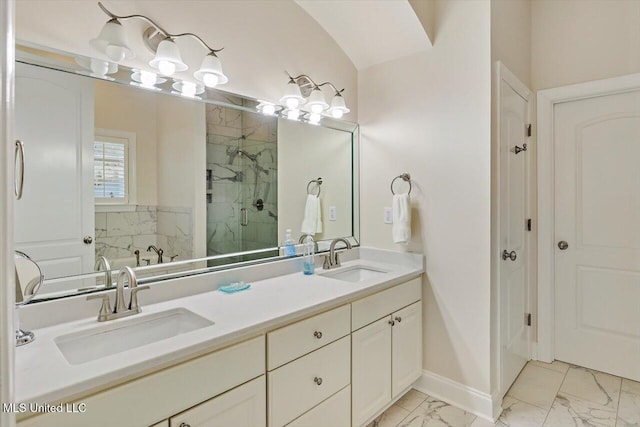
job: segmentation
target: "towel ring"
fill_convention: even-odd
[[[410,174],[406,173],[403,173],[403,174],[396,176],[392,181],[390,186],[392,194],[394,195],[396,194],[393,189],[394,184],[397,179],[401,179],[409,184],[409,189],[408,194],[410,194],[412,189],[411,178]]]
[[[309,181],[309,182],[307,185],[307,193],[308,195],[312,195],[314,193],[310,192],[310,186],[314,183],[318,184],[317,185],[318,192],[316,196],[319,197],[321,192],[321,186],[323,182],[321,177],[317,178],[317,179]]]

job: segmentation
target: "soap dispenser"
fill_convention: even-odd
[[[303,251],[303,271],[304,275],[313,275],[315,271],[315,243],[312,236],[308,235],[304,240]]]
[[[287,257],[294,257],[296,254],[295,242],[292,237],[292,233],[291,229],[286,229],[285,235],[285,239],[283,243],[284,249],[284,256]]]

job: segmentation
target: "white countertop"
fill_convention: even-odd
[[[259,335],[297,320],[363,297],[418,276],[424,272],[423,256],[360,248],[360,259],[344,262],[342,269],[355,265],[367,266],[388,271],[380,277],[355,283],[324,277],[322,268],[316,268],[316,274],[307,277],[300,272],[252,281],[250,289],[232,294],[227,294],[214,290],[145,305],[141,295],[143,313],[125,318],[101,323],[96,321],[97,311],[90,317],[52,325],[33,330],[37,340],[16,349],[16,369],[15,394],[17,402],[55,403],[75,399],[249,338]],[[68,363],[53,340],[58,336],[106,325],[112,325],[175,308],[184,308],[215,323],[210,326],[78,365]],[[211,289],[216,289],[215,273],[210,274]],[[32,308],[31,316],[38,310],[37,306]],[[270,264],[264,264],[263,269],[268,269]],[[147,293],[154,293],[154,286]],[[202,274],[197,280],[203,280]]]

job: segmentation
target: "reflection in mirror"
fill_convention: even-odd
[[[84,62],[64,53],[19,47],[16,69],[16,134],[25,143],[25,186],[22,200],[15,204],[15,245],[40,263],[46,279],[37,300],[97,291],[112,287],[119,268],[134,267],[139,278],[149,281],[203,272],[233,264],[277,259],[285,228],[292,228],[296,242],[303,234],[313,234],[320,251],[328,249],[328,240],[348,236],[357,245],[357,181],[354,172],[357,165],[357,125],[324,118],[321,126],[287,120],[274,115],[257,113],[257,101],[210,89],[199,97],[182,97],[163,88],[145,89],[129,80],[131,72],[122,66],[108,78],[91,78],[76,64]],[[315,232],[302,231],[310,181],[323,178]]]
[[[15,265],[15,304],[17,309],[21,306],[30,302],[35,296],[39,290],[44,280],[44,276],[38,264],[25,254],[19,251],[15,251],[14,261]],[[27,331],[20,329],[18,311],[16,310],[15,320],[16,340],[16,346],[20,346],[29,343],[35,339],[33,332]]]

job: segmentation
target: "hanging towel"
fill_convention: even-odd
[[[392,207],[393,211],[393,219],[392,234],[394,243],[407,244],[411,238],[411,211],[409,194],[395,194],[393,197]]]
[[[308,195],[305,207],[304,217],[301,228],[302,234],[314,235],[322,232],[322,220],[320,198],[315,195]]]

